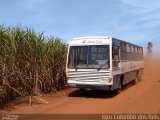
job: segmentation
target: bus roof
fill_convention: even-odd
[[[84,37],[80,37],[72,38],[70,42],[71,45],[73,41],[73,43],[80,40],[94,39],[101,39],[106,40],[104,39],[108,40],[106,39],[121,41],[119,42],[124,42],[135,46],[143,48],[141,46],[134,44],[125,40],[124,40],[110,36],[86,36]]]
[[[72,38],[72,40],[76,40],[85,39],[93,39],[91,38],[98,39],[104,39],[113,38],[110,36],[88,36],[84,37],[80,37]]]

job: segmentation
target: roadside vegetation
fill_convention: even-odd
[[[55,92],[64,88],[66,84],[65,65],[66,57],[66,45],[61,39],[52,37],[44,37],[43,33],[37,34],[33,29],[20,27],[21,26],[11,27],[0,26],[0,108],[6,103],[20,97],[31,96],[38,93],[48,93]]]

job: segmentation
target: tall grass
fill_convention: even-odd
[[[66,50],[66,46],[64,42],[60,39],[56,38],[47,38],[42,34],[38,34],[32,29],[26,28],[22,28],[18,26],[14,27],[8,27],[0,26],[0,106],[3,106],[3,104],[18,97],[34,94],[35,92],[46,93],[54,92],[64,88],[66,83],[65,70]]]

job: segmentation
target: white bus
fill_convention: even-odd
[[[137,83],[137,78],[143,74],[144,63],[143,56],[143,48],[137,45],[127,42],[123,40],[117,39],[113,37],[101,36],[89,36],[91,37],[87,37],[73,38],[70,42],[68,48],[68,53],[66,65],[67,82],[69,86],[79,88],[83,92],[89,89],[104,90],[114,90],[119,93],[122,87],[123,86],[133,80]]]

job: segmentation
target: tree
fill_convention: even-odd
[[[152,42],[148,42],[147,51],[147,55],[150,56],[152,55],[152,50],[153,46]]]

